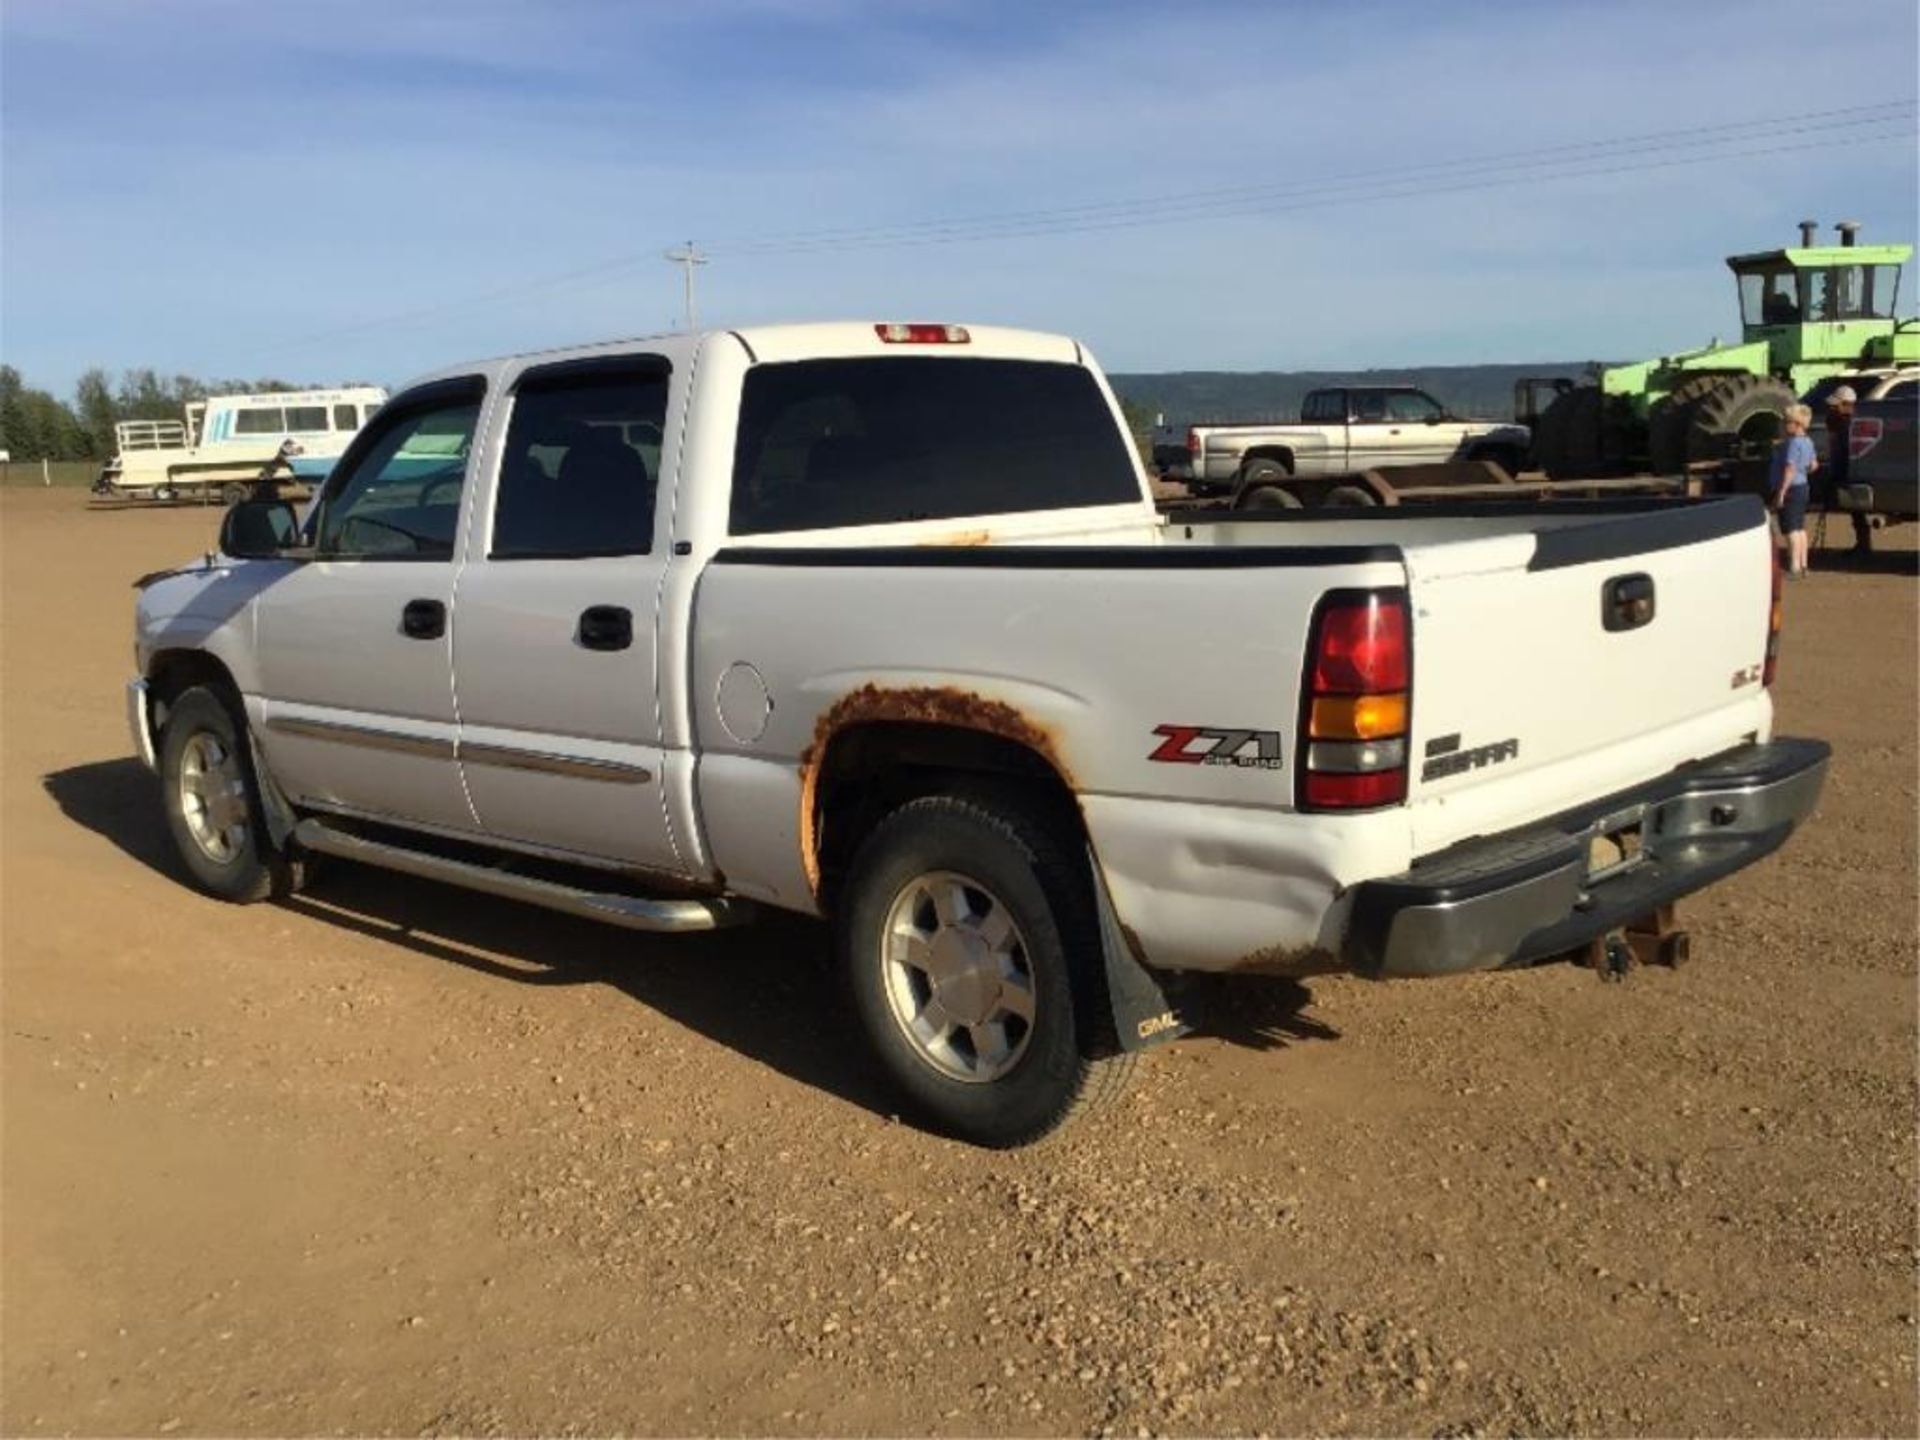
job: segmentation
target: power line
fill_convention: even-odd
[[[825,251],[999,241],[1234,218],[1348,204],[1442,196],[1504,186],[1610,175],[1796,152],[1828,145],[1830,131],[1844,131],[1849,145],[1914,138],[1912,118],[1918,102],[1910,98],[1806,113],[1643,133],[1610,139],[1381,169],[1319,180],[1283,181],[1034,210],[756,237],[711,246],[703,255],[689,241],[684,251],[667,253],[666,258],[685,267],[687,326],[693,328],[693,268],[712,257],[819,253]],[[406,326],[495,304],[516,303],[612,276],[647,263],[644,255],[630,253],[540,279],[518,282],[484,294],[349,324],[274,346],[262,354],[300,348],[369,331]]]
[[[1107,214],[1176,208],[1185,219],[1193,207],[1300,191],[1333,191],[1370,185],[1401,177],[1435,178],[1472,172],[1577,163],[1576,156],[1595,161],[1627,153],[1650,153],[1677,148],[1703,148],[1800,133],[1846,129],[1865,123],[1886,123],[1902,118],[1897,112],[1913,112],[1919,102],[1908,99],[1874,104],[1638,134],[1604,140],[1350,172],[1325,180],[1267,182],[1216,189],[1147,195],[1131,199],[1029,211],[923,221],[887,227],[799,232],[713,247],[714,253],[796,248],[811,242],[830,244],[887,233],[959,230],[1068,216],[1102,217]]]

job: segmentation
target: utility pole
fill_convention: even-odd
[[[693,242],[689,239],[681,249],[666,251],[664,258],[683,267],[685,296],[685,328],[690,331],[696,328],[695,279],[695,267],[708,263],[708,259],[698,252]]]

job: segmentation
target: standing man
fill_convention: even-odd
[[[1827,397],[1825,419],[1828,447],[1825,469],[1825,508],[1829,510],[1838,503],[1850,477],[1850,435],[1852,418],[1857,397],[1852,387],[1841,385]],[[1871,554],[1871,528],[1868,515],[1852,510],[1851,517],[1854,534],[1853,554],[1863,556]]]

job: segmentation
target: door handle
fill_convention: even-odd
[[[580,615],[577,638],[583,648],[605,651],[625,650],[631,646],[633,637],[632,613],[626,607],[602,605],[587,607]]]
[[[430,599],[414,599],[406,603],[402,611],[401,628],[406,637],[418,639],[438,639],[446,633],[446,608],[443,602]]]

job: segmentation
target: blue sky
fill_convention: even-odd
[[[1639,356],[1729,334],[1737,322],[1723,255],[1788,242],[1801,216],[1865,221],[1868,239],[1916,238],[1914,111],[1784,135],[1797,116],[1914,96],[1917,12],[1909,0],[1871,0],[1832,9],[1766,0],[1141,4],[982,0],[517,0],[8,0],[0,33],[0,357],[62,393],[85,366],[386,382],[472,355],[671,328],[680,316],[680,278],[659,252],[689,236],[715,254],[700,276],[702,321],[733,324],[849,316],[994,321],[1072,332],[1115,370],[1291,368]],[[1588,168],[1462,189],[1451,162],[1658,133],[1691,141]],[[945,219],[1062,212],[1139,201],[1102,228],[939,243],[872,244],[876,230]],[[1763,119],[1775,133],[1728,132],[1712,163],[1684,164],[1713,127]],[[1266,186],[1211,209],[1183,196]],[[834,243],[769,243],[820,230],[850,233]]]

